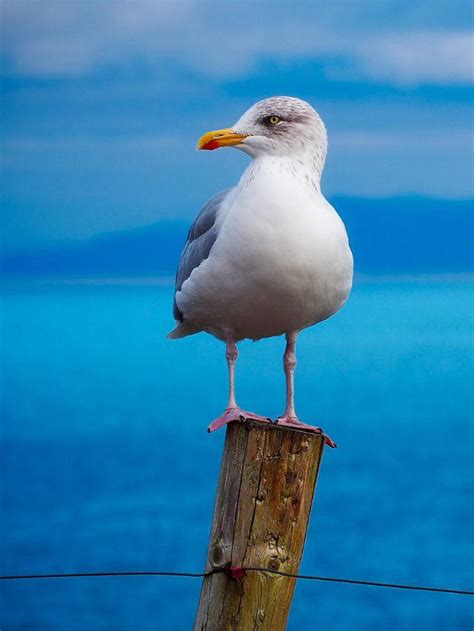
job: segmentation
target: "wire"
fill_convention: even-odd
[[[10,575],[0,576],[0,580],[21,580],[44,579],[82,578],[93,577],[112,577],[135,576],[160,576],[183,577],[204,577],[211,573],[202,572],[202,573],[179,572],[157,571],[111,571],[107,572],[91,572],[69,573],[36,574],[22,575]]]
[[[305,580],[315,580],[319,581],[341,583],[380,587],[422,591],[459,594],[464,595],[474,595],[474,591],[457,589],[433,587],[429,586],[410,585],[372,581],[343,578],[325,577],[313,575],[299,575],[271,569],[261,568],[257,568],[247,567],[245,571],[259,571],[268,572],[279,575],[294,578]]]
[[[89,572],[73,573],[32,574],[26,575],[8,575],[0,576],[0,580],[23,580],[46,579],[84,578],[105,577],[158,576],[202,578],[218,573],[225,573],[240,581],[247,571],[268,573],[296,579],[360,585],[379,587],[453,594],[474,596],[474,591],[469,590],[413,585],[380,582],[343,578],[327,577],[312,575],[300,575],[267,568],[253,567],[237,568],[223,567],[214,569],[208,572],[194,573],[190,572],[144,571]]]

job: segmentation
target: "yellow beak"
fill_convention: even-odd
[[[208,132],[201,137],[197,144],[197,150],[213,150],[221,147],[238,145],[241,141],[247,137],[247,135],[237,134],[230,128],[224,128],[226,129],[217,130]]]

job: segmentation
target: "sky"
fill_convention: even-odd
[[[473,12],[471,3],[460,0],[289,2],[236,2],[84,0],[0,0],[1,148],[2,239],[6,250],[28,248],[53,240],[78,240],[103,232],[127,229],[167,219],[190,220],[213,193],[235,183],[249,159],[238,151],[195,152],[196,140],[207,130],[231,125],[256,100],[281,93],[307,99],[320,113],[329,131],[329,153],[322,186],[327,197],[344,196],[377,198],[409,195],[458,199],[474,198],[473,163]]]

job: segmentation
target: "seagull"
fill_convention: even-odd
[[[353,259],[345,227],[338,214],[321,193],[320,181],[327,153],[327,134],[323,121],[310,104],[297,98],[280,96],[262,100],[250,107],[232,127],[205,133],[198,142],[197,150],[212,150],[222,147],[234,147],[248,154],[253,159],[235,187],[218,193],[205,204],[192,225],[177,268],[173,311],[177,326],[167,336],[172,340],[204,331],[225,342],[229,381],[229,399],[224,413],[212,422],[207,431],[214,431],[233,421],[257,420],[270,423],[268,418],[240,409],[235,398],[234,373],[238,352],[236,343],[246,338],[254,340],[285,335],[286,341],[283,363],[286,382],[286,410],[275,422],[282,426],[320,433],[321,429],[300,421],[295,411],[294,394],[294,372],[296,364],[296,345],[299,332],[332,316],[344,305],[351,291],[353,271]]]

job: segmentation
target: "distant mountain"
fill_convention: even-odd
[[[0,275],[5,276],[40,277],[38,276],[56,277],[140,276],[173,274],[189,227],[185,222],[163,221],[143,228],[102,234],[86,240],[64,244],[52,244],[33,251],[28,251],[9,253],[0,258]]]
[[[330,200],[340,213],[347,227],[355,259],[356,269],[359,273],[374,274],[473,272],[474,268],[474,203],[469,200],[443,200],[409,197],[383,199],[339,198]],[[4,277],[76,277],[173,275],[189,226],[186,222],[162,221],[144,228],[105,234],[83,241],[49,246],[41,249],[4,254],[0,259],[0,275]]]
[[[345,198],[334,199],[334,204],[343,218],[349,234],[357,270],[362,273],[415,273],[468,272],[474,271],[474,200],[445,200],[414,197],[400,197],[380,200],[373,199]]]

